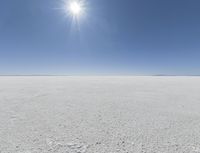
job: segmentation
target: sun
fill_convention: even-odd
[[[86,0],[61,0],[62,4],[61,2],[60,7],[59,9],[58,7],[59,11],[60,9],[65,18],[73,24],[79,24],[85,20],[87,16],[88,12],[88,3],[87,5]]]
[[[78,18],[84,14],[84,7],[85,9],[84,5],[84,1],[82,0],[64,0],[64,10],[66,14],[73,17]]]
[[[81,4],[76,1],[72,1],[74,2],[70,2],[69,7],[70,12],[74,15],[77,16],[81,14],[82,9]]]

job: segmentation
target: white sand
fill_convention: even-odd
[[[119,153],[200,153],[200,77],[0,77],[0,153]]]

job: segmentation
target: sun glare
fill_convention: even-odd
[[[84,3],[83,5],[84,1],[82,0],[64,0],[64,10],[66,14],[71,16],[74,17],[78,18],[84,14]]]
[[[81,11],[81,9],[82,9],[80,4],[78,2],[74,1],[75,2],[71,2],[69,6],[70,12],[74,15],[80,15]]]
[[[88,12],[88,6],[86,0],[59,0],[61,1],[60,8],[57,9],[61,10],[62,14],[63,14],[65,19],[67,19],[67,21],[71,23],[71,26],[73,26],[73,30],[75,28],[79,30],[80,30],[80,27],[81,23],[85,22]]]

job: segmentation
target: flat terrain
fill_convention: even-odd
[[[0,77],[0,153],[200,153],[200,77],[52,77],[23,77]]]

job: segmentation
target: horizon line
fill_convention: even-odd
[[[160,77],[164,76],[162,77],[167,76],[200,76],[200,75],[166,75],[162,74],[148,75],[128,75],[124,74],[124,75],[123,74],[119,75],[115,74],[117,75],[99,75],[101,74],[97,75],[71,75],[57,74],[11,74],[7,75],[8,74],[3,75],[5,74],[1,75],[0,73],[0,77],[5,76],[161,76]]]

